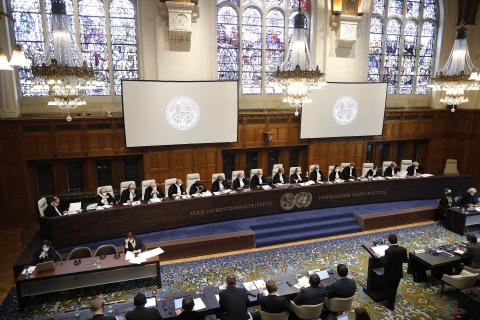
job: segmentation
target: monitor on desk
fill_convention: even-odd
[[[174,302],[175,310],[181,309],[182,308],[182,304],[184,297],[182,297],[174,299]]]
[[[150,297],[152,298],[147,298],[147,304],[146,302],[145,307],[157,307],[157,302],[155,297]]]

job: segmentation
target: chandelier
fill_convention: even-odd
[[[45,63],[32,66],[32,73],[35,78],[35,82],[34,89],[41,91],[48,90],[49,96],[54,99],[48,102],[48,106],[55,106],[67,111],[66,119],[69,123],[72,119],[70,111],[80,106],[86,105],[85,94],[87,90],[93,90],[104,83],[94,80],[94,70],[88,67],[85,61],[81,62],[80,54],[77,57],[77,48],[73,33],[69,27],[69,22],[66,12],[66,5],[64,0],[52,0],[51,6],[52,16],[52,31],[53,57],[49,64]]]
[[[288,52],[282,65],[277,70],[273,76],[276,86],[281,87],[284,95],[283,102],[290,104],[293,107],[295,107],[295,116],[299,116],[299,110],[305,104],[313,101],[308,97],[312,89],[319,89],[326,85],[325,74],[320,71],[318,66],[313,66],[308,44],[307,24],[307,20],[299,5],[298,12],[294,18],[294,31],[289,41]]]

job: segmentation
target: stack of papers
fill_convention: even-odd
[[[130,204],[133,206],[136,206],[141,204],[141,201],[134,201]]]
[[[425,249],[417,249],[419,250],[415,250],[414,253],[417,254],[425,253]]]
[[[158,203],[162,201],[162,199],[158,198],[152,198],[148,201],[151,203]]]
[[[387,245],[379,245],[381,246],[372,247],[372,249],[375,254],[378,258],[383,257],[385,255],[385,251],[390,247]]]
[[[432,174],[422,174],[419,176],[424,177],[431,177],[434,175]]]
[[[327,270],[322,270],[318,272],[315,273],[319,276],[320,280],[324,280],[329,278],[329,275]]]
[[[258,280],[256,280],[254,281],[254,285],[259,289],[264,289],[266,288],[266,284],[264,280],[262,279]]]
[[[314,184],[315,184],[315,182],[310,180],[306,182],[299,183],[300,186],[308,186]]]
[[[270,190],[273,188],[271,186],[267,185],[263,185],[260,187],[264,190]]]
[[[305,276],[304,276],[296,280],[299,282],[295,285],[293,286],[297,288],[297,289],[309,287],[310,286],[309,282],[309,278]]]
[[[460,255],[463,255],[465,251],[458,249],[453,252]]]
[[[27,268],[26,268],[22,271],[22,275],[24,275],[28,272],[29,273],[33,273],[35,271],[36,267],[37,266],[31,266]]]
[[[253,291],[257,290],[257,288],[254,283],[253,281],[251,282],[249,282],[243,283],[244,286],[247,291]]]
[[[130,251],[127,251],[125,255],[125,260],[133,264],[140,264],[145,263],[148,259],[159,255],[163,253],[164,251],[160,248],[156,248],[156,249],[145,251],[141,253],[136,257],[134,253]]]
[[[208,190],[204,192],[201,194],[205,197],[208,197],[214,195]]]

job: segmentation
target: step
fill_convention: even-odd
[[[320,230],[316,230],[308,232],[299,233],[293,234],[286,234],[256,239],[256,247],[259,247],[277,244],[292,242],[302,240],[318,238],[326,237],[341,234],[345,234],[357,232],[362,230],[358,224],[352,224],[350,225],[342,226],[335,228]]]
[[[348,217],[352,217],[354,215],[350,213],[338,213],[325,215],[321,215],[313,217],[300,219],[291,219],[283,221],[270,223],[260,224],[255,225],[250,227],[252,230],[256,231],[262,229],[268,229],[292,224],[292,222],[297,224],[302,223],[306,223],[319,221],[320,219],[323,221],[329,221],[342,218]]]
[[[267,229],[254,229],[256,239],[257,238],[274,233],[277,234],[281,233],[304,232],[312,230],[317,230],[331,228],[335,226],[338,226],[350,224],[357,224],[357,220],[351,216],[343,218],[332,220],[317,220],[313,222],[304,222],[298,223],[295,221],[291,221],[289,225],[285,225],[271,228]]]

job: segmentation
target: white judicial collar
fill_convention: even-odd
[[[280,174],[279,172],[279,178],[281,183],[284,183],[283,174]]]
[[[243,179],[239,177],[238,176],[240,188],[243,188],[244,184]]]
[[[59,216],[61,216],[62,215],[60,211],[59,211],[57,206],[54,206],[55,209]]]
[[[264,183],[262,181],[262,177],[258,175],[257,175],[259,180],[259,184],[260,184]]]
[[[177,195],[180,194],[181,194],[181,189],[179,185],[177,184],[175,184],[177,191]]]
[[[222,184],[225,183],[223,181],[219,181],[219,190],[223,191],[225,188],[226,187]]]

